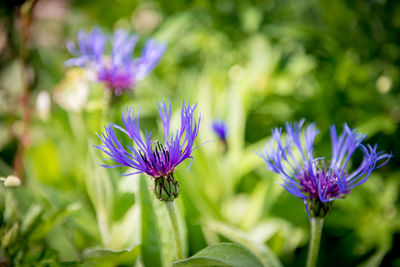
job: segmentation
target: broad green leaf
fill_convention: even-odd
[[[162,266],[161,253],[161,243],[156,214],[154,209],[150,192],[148,185],[146,181],[146,177],[142,176],[140,179],[140,190],[141,212],[141,226],[142,248],[142,253],[143,261],[146,267],[150,267],[153,266],[157,267]]]
[[[200,251],[190,258],[173,263],[173,267],[186,266],[227,266],[238,267],[249,266],[253,267],[262,266],[264,265],[246,248],[241,245],[237,244],[229,243],[222,243],[220,244],[212,245]]]
[[[220,234],[233,241],[241,244],[245,246],[254,253],[257,257],[263,264],[265,266],[278,267],[282,266],[278,258],[265,244],[251,240],[248,235],[239,230],[232,227],[218,222],[212,221],[208,223],[208,227],[212,230]]]
[[[83,255],[84,261],[88,263],[92,262],[96,263],[96,266],[116,266],[122,264],[126,264],[133,265],[138,255],[141,246],[137,245],[131,248],[122,250],[97,249],[89,249],[84,251]]]
[[[171,266],[232,266],[219,260],[209,258],[205,257],[195,257],[193,258],[189,258],[189,259],[177,262],[176,262]]]

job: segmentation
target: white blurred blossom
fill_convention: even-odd
[[[65,79],[58,84],[55,89],[54,94],[54,99],[57,104],[67,111],[80,112],[85,106],[87,102],[89,93],[89,89],[88,80],[85,71],[77,68],[73,68],[68,70],[66,74]]]
[[[46,91],[41,91],[38,95],[36,101],[36,106],[39,117],[42,121],[46,121],[49,119],[50,115],[51,101],[50,94]]]
[[[6,177],[0,177],[0,181],[1,180],[3,181],[5,186],[8,187],[17,187],[21,185],[21,181],[18,177],[13,175],[9,175],[9,176],[5,178]]]

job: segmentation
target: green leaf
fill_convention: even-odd
[[[65,185],[65,179],[60,179],[61,167],[61,163],[58,151],[56,145],[50,141],[46,141],[32,148],[29,152],[29,160],[32,167],[31,171],[38,180],[44,184],[49,185]],[[47,164],[43,164],[44,161]]]
[[[23,221],[21,227],[21,232],[22,234],[26,234],[30,231],[31,231],[35,224],[39,221],[43,210],[42,209],[39,204],[33,204],[23,219]]]
[[[51,213],[51,214],[46,216],[42,218],[39,225],[36,226],[34,230],[32,235],[32,239],[37,239],[44,238],[47,234],[50,231],[58,224],[64,222],[62,221],[73,214],[81,208],[80,204],[76,202],[71,204],[64,208]]]
[[[122,192],[124,193],[120,193],[117,197],[115,206],[114,211],[113,218],[116,222],[117,221],[123,218],[123,217],[132,206],[134,205],[135,201],[135,194],[134,194],[130,192]]]
[[[57,259],[59,254],[57,251],[47,248],[48,249],[40,248],[41,249],[36,248],[32,248],[31,250],[25,253],[22,260],[21,265],[26,266],[59,266],[54,264],[58,261]],[[49,265],[50,263],[54,265]],[[75,266],[77,266],[76,263]]]
[[[109,246],[111,243],[111,239],[110,228],[113,212],[114,200],[114,196],[115,196],[113,187],[112,182],[106,170],[98,164],[101,160],[98,155],[95,149],[91,148],[90,151],[87,164],[86,177],[86,186],[87,192],[96,212],[97,221],[99,230],[101,234],[102,241],[105,246]]]
[[[360,267],[373,267],[380,266],[385,255],[386,255],[390,248],[390,246],[386,244],[384,244],[366,261],[362,264],[361,263]]]
[[[177,36],[185,34],[190,28],[193,24],[193,20],[191,15],[193,15],[188,12],[179,15],[170,17],[163,25],[154,35],[155,39],[160,41],[161,42],[169,43],[173,43],[177,41],[176,38]]]
[[[3,237],[2,235],[1,245],[3,249],[7,248],[11,245],[16,242],[18,235],[19,229],[19,225],[18,223],[14,223],[11,228],[7,231],[5,233]],[[3,229],[2,231],[4,231]]]
[[[241,244],[245,246],[251,250],[262,262],[265,266],[280,267],[282,266],[277,256],[271,251],[269,247],[262,243],[256,242],[252,240],[243,232],[228,225],[214,221],[209,221],[207,224],[208,228],[229,239],[233,241]]]
[[[368,136],[373,136],[378,133],[381,132],[388,134],[392,134],[396,129],[396,123],[391,119],[383,115],[379,115],[375,116],[371,116],[370,119],[364,122],[357,127],[358,130],[363,133],[368,133]]]
[[[131,248],[122,250],[98,249],[89,249],[83,252],[83,257],[86,263],[95,262],[97,266],[111,266],[109,265],[115,266],[119,264],[132,264],[136,261],[140,248],[139,244]]]
[[[177,267],[178,266],[230,266],[234,267],[253,266],[251,267],[263,266],[261,262],[246,248],[241,245],[232,243],[222,243],[220,244],[212,245],[200,251],[193,256],[187,259],[179,261],[173,263],[173,266]]]
[[[49,246],[53,249],[59,252],[58,259],[62,261],[76,261],[80,259],[80,252],[77,247],[77,245],[74,240],[72,234],[73,234],[72,229],[65,224],[57,224],[48,232],[46,236],[46,240]]]
[[[153,205],[151,197],[149,188],[146,181],[146,177],[142,176],[140,179],[140,189],[141,211],[141,226],[142,248],[142,256],[145,267],[157,266],[156,267],[162,266],[161,252],[161,248],[160,235],[158,227],[156,214]]]

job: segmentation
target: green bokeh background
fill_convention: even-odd
[[[330,157],[329,125],[336,124],[340,131],[344,123],[368,135],[366,142],[395,155],[389,163],[372,174],[367,183],[354,189],[348,197],[334,202],[332,211],[325,221],[318,266],[400,266],[399,164],[400,110],[400,3],[395,1],[224,1],[158,1],[98,0],[88,1],[40,0],[34,8],[26,69],[32,118],[28,129],[30,141],[23,155],[24,185],[18,189],[0,188],[2,259],[10,254],[20,264],[51,266],[90,266],[141,266],[170,266],[174,254],[166,212],[149,191],[151,180],[145,176],[120,177],[116,171],[99,168],[103,156],[89,145],[98,143],[95,133],[110,121],[121,124],[120,109],[130,106],[141,110],[141,125],[158,137],[162,136],[156,103],[169,98],[172,104],[174,123],[178,124],[179,112],[183,99],[199,105],[197,111],[203,118],[197,144],[215,139],[196,150],[191,168],[187,171],[190,161],[185,161],[176,172],[182,191],[177,203],[187,257],[217,242],[238,242],[255,252],[274,252],[284,266],[302,266],[305,261],[309,236],[309,222],[302,202],[277,186],[278,176],[266,170],[262,160],[253,153],[270,137],[271,128],[283,126],[286,121],[306,120],[317,124],[320,132],[316,140],[315,155]],[[145,39],[151,37],[168,44],[168,49],[156,69],[132,91],[117,99],[107,99],[107,90],[97,83],[82,81],[79,70],[67,70],[62,63],[70,57],[65,47],[67,40],[75,40],[79,29],[89,30],[99,25],[108,33],[122,27],[142,37],[135,53],[139,54]],[[18,1],[4,1],[0,5],[0,174],[6,176],[12,173],[22,126],[23,65],[20,59],[21,29],[18,19],[20,8]],[[75,111],[65,107],[65,92],[75,92],[79,86],[77,79],[88,88],[88,97]],[[210,129],[213,119],[224,119],[228,125],[228,152],[224,155],[221,145]],[[40,92],[48,92],[51,101],[50,109],[41,111],[37,99]],[[352,158],[352,168],[360,163],[363,157],[359,151]],[[6,235],[11,242],[5,246]],[[71,93],[73,101],[79,97]]]

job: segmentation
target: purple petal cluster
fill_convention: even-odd
[[[184,102],[181,111],[181,124],[180,129],[173,134],[170,129],[171,113],[171,103],[167,106],[164,102],[159,104],[159,114],[162,122],[164,133],[164,142],[154,141],[151,140],[151,133],[146,132],[143,138],[140,132],[139,121],[139,111],[136,117],[133,110],[129,108],[126,111],[126,115],[122,114],[123,127],[111,123],[107,126],[101,136],[98,135],[103,145],[94,146],[107,154],[109,159],[117,163],[116,165],[108,166],[103,166],[110,168],[126,166],[133,168],[136,171],[127,175],[145,173],[155,178],[171,176],[176,168],[185,159],[192,158],[191,154],[194,149],[193,146],[194,141],[198,134],[200,122],[200,116],[197,120],[194,115],[197,104],[191,105]],[[117,129],[128,136],[136,146],[131,145],[123,146],[117,137],[115,129]]]
[[[297,123],[286,123],[286,137],[284,143],[282,136],[282,128],[277,128],[273,129],[271,139],[267,143],[263,152],[257,153],[265,160],[268,169],[280,175],[282,182],[282,186],[291,194],[304,200],[316,200],[320,202],[325,203],[344,197],[350,193],[351,189],[365,182],[368,178],[373,170],[385,165],[391,157],[391,155],[383,152],[377,152],[377,145],[373,146],[360,144],[367,136],[352,130],[345,124],[341,136],[337,135],[335,126],[331,126],[330,131],[332,146],[332,154],[330,162],[326,163],[323,158],[315,158],[313,154],[313,147],[315,138],[318,133],[314,123],[306,126],[303,135],[302,130],[304,119]],[[357,148],[363,152],[363,159],[361,163],[354,171],[350,172],[346,170],[351,157]],[[381,160],[385,160],[379,164],[378,164]]]
[[[72,42],[67,42],[67,47],[70,53],[76,57],[69,59],[64,63],[68,66],[73,66],[86,67],[92,69],[96,72],[98,81],[102,82],[117,95],[121,94],[125,91],[133,88],[137,82],[141,80],[151,72],[158,63],[165,51],[166,47],[164,44],[160,44],[150,39],[146,41],[145,45],[140,57],[134,58],[133,53],[136,44],[139,38],[137,35],[129,35],[127,31],[120,29],[115,32],[113,38],[110,40],[112,48],[110,54],[107,54],[105,50],[108,38],[103,34],[99,28],[94,28],[89,34],[82,31],[78,32],[78,47]]]
[[[225,122],[221,120],[215,120],[212,125],[212,128],[215,134],[224,142],[226,142],[227,134],[227,126]]]
[[[95,28],[88,34],[83,31],[79,31],[77,36],[78,48],[73,41],[69,41],[67,44],[67,48],[70,53],[75,57],[68,60],[65,63],[66,66],[76,66],[83,67],[91,63],[99,63],[104,52],[105,47],[107,40],[99,28]]]

